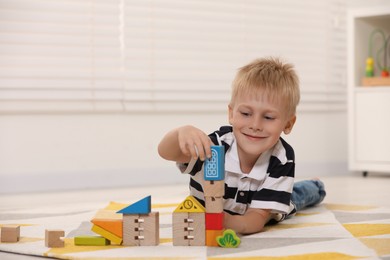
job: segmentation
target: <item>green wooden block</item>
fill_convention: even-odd
[[[78,246],[103,246],[110,245],[110,240],[107,239],[101,236],[77,236],[79,237],[74,237],[74,244]]]

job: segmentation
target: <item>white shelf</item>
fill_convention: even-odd
[[[370,172],[370,171],[379,172],[390,173],[390,135],[388,129],[390,129],[390,86],[361,86],[361,80],[365,73],[365,62],[368,56],[368,42],[373,29],[380,28],[386,35],[390,35],[390,1],[389,3],[379,7],[352,10],[348,12],[348,132],[349,170],[353,171]],[[377,68],[374,75],[378,76],[380,73]]]

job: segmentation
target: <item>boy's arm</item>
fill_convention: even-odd
[[[224,214],[224,222],[225,228],[229,228],[234,230],[235,232],[243,234],[250,234],[260,232],[264,227],[266,223],[270,220],[271,216],[271,210],[265,209],[257,209],[249,208],[244,215],[231,215],[227,213]]]
[[[167,160],[175,161],[177,162],[186,163],[190,161],[191,157],[195,159],[199,158],[204,161],[206,157],[211,157],[211,140],[204,132],[199,129],[189,125],[187,126],[183,126],[172,130],[165,135],[161,141],[158,147],[158,152],[161,157]]]

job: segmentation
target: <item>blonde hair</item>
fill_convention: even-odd
[[[237,73],[232,85],[232,90],[230,106],[233,106],[237,96],[244,95],[255,95],[260,90],[271,98],[276,98],[284,103],[284,105],[288,114],[293,115],[296,113],[296,108],[300,99],[299,80],[292,64],[284,63],[279,59],[274,57],[257,59],[245,66],[240,68]]]

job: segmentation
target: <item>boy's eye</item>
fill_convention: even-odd
[[[273,120],[276,119],[272,116],[265,116],[263,117],[267,120]]]
[[[245,112],[241,111],[241,113],[240,111],[241,115],[246,116],[250,116],[250,113],[249,112]]]

